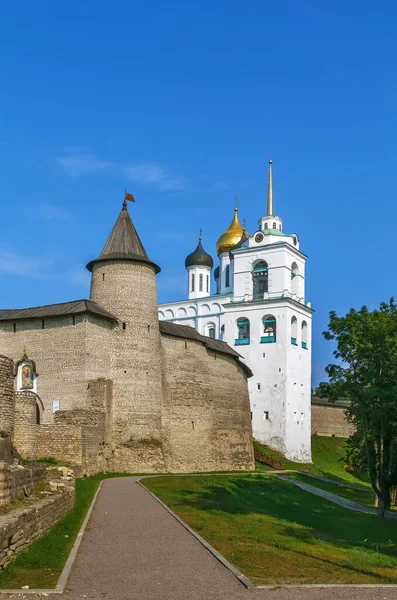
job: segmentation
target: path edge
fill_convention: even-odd
[[[249,578],[242,573],[202,537],[183,520],[153,493],[144,486],[140,481],[146,477],[139,477],[136,481],[140,486],[143,489],[149,494],[173,517],[192,535],[225,567],[248,589],[258,588]]]
[[[64,567],[61,573],[55,588],[47,589],[25,589],[21,588],[7,589],[0,589],[0,594],[35,594],[40,595],[44,593],[48,594],[63,594],[71,569],[73,565],[90,517],[100,491],[103,481],[101,481],[87,512],[85,518],[77,535],[73,546],[69,554]]]
[[[98,496],[102,486],[103,480],[100,483],[88,510],[84,520],[79,531],[77,535],[73,546],[70,552],[64,567],[61,573],[57,583],[54,591],[58,593],[63,593],[66,585],[69,578],[70,572],[76,558],[77,554],[79,548],[84,534],[90,518]]]

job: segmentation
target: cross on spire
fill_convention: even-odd
[[[202,230],[200,227],[199,232],[199,239],[201,242],[202,238]]]
[[[237,212],[238,208],[238,200],[239,200],[238,196],[236,196],[234,197],[235,203],[235,209]]]

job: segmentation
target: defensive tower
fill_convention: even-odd
[[[156,274],[161,270],[148,257],[127,209],[127,204],[124,200],[121,212],[99,257],[87,264],[87,269],[92,272],[90,299],[111,312],[120,320],[111,335],[110,369],[109,378],[113,380],[113,442],[122,444],[139,442],[143,440],[153,442],[161,440],[162,382],[159,325],[157,313],[157,299]]]

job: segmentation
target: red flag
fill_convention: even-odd
[[[131,194],[127,192],[125,192],[125,200],[129,200],[130,201],[135,202],[135,200],[132,194]]]

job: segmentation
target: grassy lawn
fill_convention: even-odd
[[[229,560],[255,583],[397,583],[397,522],[388,520],[383,521],[374,516],[352,512],[306,492],[293,485],[265,476],[213,476],[158,477],[144,480],[143,484],[160,498]]]
[[[345,438],[329,437],[312,436],[312,464],[307,464],[297,463],[290,461],[277,452],[267,447],[262,446],[256,442],[253,443],[267,454],[277,459],[285,469],[290,469],[305,472],[330,478],[338,481],[343,482],[370,487],[369,483],[363,479],[355,476],[344,469],[344,450]]]
[[[375,508],[375,494],[371,489],[365,488],[361,490],[350,489],[350,488],[340,485],[336,485],[320,481],[300,473],[289,473],[288,477],[301,481],[315,487],[326,491],[359,504],[373,508]]]
[[[74,507],[61,522],[56,525],[47,533],[35,542],[4,570],[0,572],[0,589],[12,589],[27,585],[31,588],[54,588],[74,543],[79,530],[101,480],[111,477],[122,476],[124,474],[100,474],[92,477],[76,480],[76,501]]]

